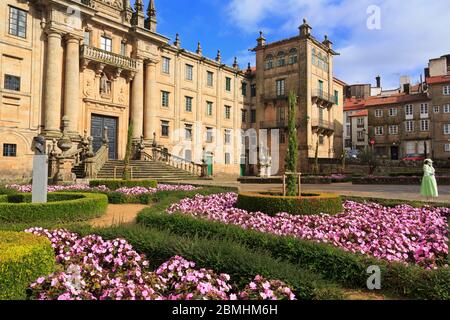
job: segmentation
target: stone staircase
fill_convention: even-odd
[[[160,181],[171,181],[194,180],[200,179],[199,177],[181,169],[175,168],[164,163],[153,161],[131,160],[130,165],[132,168],[132,179],[154,179]],[[114,172],[116,169],[116,178],[121,180],[124,170],[124,160],[108,160],[98,174],[97,179],[114,179]],[[78,170],[75,167],[74,170]]]

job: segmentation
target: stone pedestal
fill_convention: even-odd
[[[47,195],[48,173],[48,155],[33,155],[33,166],[32,189],[32,203],[47,203]]]
[[[56,183],[74,182],[76,180],[76,176],[75,175],[72,171],[72,169],[74,165],[74,159],[70,158],[59,157],[58,160],[58,173],[56,179]]]

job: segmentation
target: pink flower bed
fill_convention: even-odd
[[[288,299],[294,300],[295,297],[290,288],[280,281],[273,280],[269,281],[259,276],[255,276],[255,281],[250,283],[242,292],[238,292],[229,282],[231,278],[226,274],[216,274],[213,270],[196,269],[195,264],[177,256],[164,263],[155,271],[149,270],[149,264],[144,255],[139,255],[126,240],[118,239],[107,241],[96,235],[92,235],[82,238],[78,235],[64,230],[49,231],[41,228],[33,228],[25,231],[31,233],[49,238],[55,251],[56,261],[59,265],[58,271],[45,277],[40,277],[30,285],[32,299],[47,300],[216,300],[259,299],[269,300]]]
[[[236,208],[237,194],[233,193],[228,193],[209,196],[198,195],[191,199],[185,199],[167,209],[168,214],[181,213],[206,219],[239,226],[245,229],[249,229],[281,236],[291,236],[302,239],[331,244],[351,252],[365,254],[385,260],[416,264],[428,268],[447,267],[448,245],[448,226],[447,221],[450,209],[446,208],[416,208],[406,205],[401,205],[394,208],[389,208],[373,203],[365,204],[348,201],[344,202],[344,212],[339,215],[292,216],[286,213],[280,213],[273,217],[260,212],[252,213]]]
[[[138,187],[128,188],[124,187],[116,190],[116,192],[122,193],[128,195],[134,195],[151,194],[155,193],[159,191],[191,191],[199,189],[195,186],[189,185],[175,185],[159,184],[156,188],[152,188]],[[98,192],[107,192],[112,191],[105,186],[91,187],[86,184],[74,184],[76,185],[58,186],[48,186],[48,192],[75,191]],[[20,192],[28,193],[32,191],[32,185],[22,185],[13,184],[5,186],[10,189],[14,189]]]

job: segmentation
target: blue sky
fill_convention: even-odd
[[[184,48],[195,51],[198,41],[201,42],[204,55],[214,58],[218,48],[222,53],[222,60],[231,65],[234,56],[238,57],[239,64],[243,69],[249,61],[254,65],[254,56],[247,50],[255,45],[259,30],[263,30],[268,41],[274,41],[296,35],[301,21],[305,17],[313,28],[313,35],[321,41],[326,33],[334,43],[334,48],[342,54],[335,59],[335,75],[348,83],[374,83],[374,77],[381,75],[384,89],[398,86],[400,76],[409,75],[415,83],[426,66],[429,58],[434,58],[450,53],[450,1],[411,0],[407,1],[395,0],[256,0],[155,0],[158,18],[158,32],[172,39],[179,33]],[[369,29],[366,24],[373,12],[372,5],[379,7],[380,29]],[[146,8],[150,0],[144,0]]]

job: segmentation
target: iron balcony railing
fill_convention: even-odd
[[[313,89],[312,96],[314,98],[318,98],[325,101],[330,102],[334,104],[337,104],[337,99],[335,95],[331,95],[327,92],[324,91],[320,89],[315,89],[314,91]]]
[[[82,58],[102,63],[126,70],[135,71],[137,68],[137,62],[135,59],[125,56],[106,51],[98,48],[86,45],[81,45],[81,56]]]

